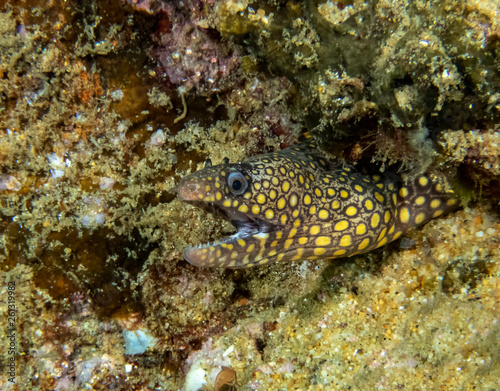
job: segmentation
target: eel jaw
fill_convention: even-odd
[[[209,263],[211,252],[215,256],[219,249],[221,256],[218,258],[223,258],[227,250],[227,246],[223,245],[234,244],[241,240],[247,243],[253,241],[255,237],[272,232],[277,231],[280,227],[243,213],[237,211],[224,209],[214,204],[205,202],[193,201],[187,201],[188,203],[201,208],[217,216],[219,216],[230,222],[237,229],[236,233],[213,242],[191,246],[184,249],[183,254],[186,261],[196,266],[205,267],[223,267],[226,262],[216,259]]]

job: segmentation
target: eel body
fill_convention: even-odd
[[[456,208],[457,200],[449,193],[444,192],[440,184],[423,175],[409,182],[393,174],[375,175],[364,175],[349,166],[334,165],[315,153],[312,142],[293,146],[283,150],[256,156],[235,164],[224,163],[216,166],[209,166],[186,177],[179,183],[178,194],[180,199],[220,215],[231,222],[238,229],[235,234],[216,242],[186,248],[184,252],[185,259],[192,264],[203,267],[245,268],[280,261],[323,258],[339,258],[367,252],[397,239],[410,228],[415,227]]]

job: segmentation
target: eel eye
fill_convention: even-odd
[[[248,186],[248,183],[246,179],[242,173],[238,172],[234,172],[229,175],[228,180],[228,185],[230,190],[232,194],[236,195],[240,195],[244,193]]]

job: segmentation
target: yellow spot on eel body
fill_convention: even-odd
[[[315,225],[311,227],[310,231],[311,235],[317,235],[320,231],[320,227],[317,225]]]
[[[357,209],[355,207],[351,206],[347,208],[345,213],[349,216],[353,216],[356,215],[357,211]]]
[[[400,221],[405,224],[409,222],[410,216],[410,212],[408,208],[406,207],[402,207],[400,211]]]
[[[321,246],[322,247],[330,245],[331,242],[331,238],[326,236],[320,236],[316,239],[315,243],[317,246]]]
[[[425,214],[423,213],[419,213],[415,218],[415,223],[418,224],[422,223],[425,219]]]
[[[427,178],[422,176],[422,177],[419,178],[419,184],[422,186],[426,186],[428,184],[428,180]]]
[[[366,248],[369,244],[370,242],[369,238],[365,238],[360,244],[359,243],[358,250],[362,250]]]
[[[439,207],[441,205],[441,201],[437,199],[433,200],[432,200],[430,204],[431,208],[435,209]]]
[[[421,196],[417,197],[415,201],[416,205],[420,205],[419,206],[424,204],[425,202],[425,197]]]
[[[325,220],[329,218],[329,212],[327,210],[323,209],[320,210],[318,215],[320,219]]]
[[[334,227],[334,230],[337,231],[342,231],[348,228],[349,224],[350,223],[346,220],[342,220],[342,221],[337,222]]]
[[[364,223],[360,223],[356,228],[356,234],[358,235],[362,235],[366,233],[366,225]]]
[[[342,235],[340,242],[340,246],[345,247],[350,247],[352,242],[351,237],[350,235],[344,235],[343,237]]]
[[[323,255],[326,251],[326,249],[322,248],[317,248],[314,250],[314,254],[320,256],[318,255]]]
[[[443,212],[442,210],[438,210],[434,212],[433,215],[434,218],[440,216]]]

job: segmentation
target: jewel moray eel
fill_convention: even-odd
[[[202,267],[247,268],[273,262],[306,259],[347,257],[373,250],[397,239],[409,229],[457,208],[457,200],[444,191],[441,185],[424,175],[410,181],[390,173],[382,175],[364,175],[349,166],[334,165],[314,152],[316,146],[310,137],[307,142],[295,145],[283,150],[255,156],[238,163],[229,164],[227,157],[222,165],[212,166],[210,162],[205,168],[182,179],[178,188],[178,196],[182,200],[203,208],[228,220],[236,227],[238,232],[217,242],[185,248],[183,257],[191,264]]]

